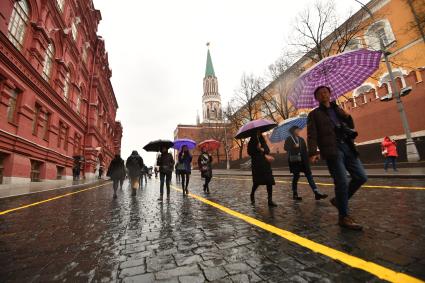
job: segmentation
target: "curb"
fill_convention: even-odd
[[[2,199],[19,197],[24,196],[31,195],[39,193],[55,191],[55,190],[72,189],[76,189],[83,188],[87,186],[90,186],[97,183],[102,184],[103,184],[109,181],[110,180],[101,179],[103,180],[97,180],[92,182],[82,183],[84,184],[67,185],[59,187],[43,190],[32,192],[25,193],[13,195],[5,196],[0,197],[0,201]]]

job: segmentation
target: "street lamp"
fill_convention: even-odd
[[[391,65],[388,57],[391,53],[385,49],[386,47],[381,36],[378,35],[379,40],[380,48],[383,53],[386,66],[390,79],[391,87],[395,94],[398,111],[400,115],[406,137],[406,146],[407,160],[410,162],[415,162],[421,160],[415,143],[412,138],[405,110],[404,111],[404,106],[401,100],[400,92],[394,78],[394,74],[393,74]],[[353,0],[361,5],[364,10],[368,13],[373,21],[375,21],[373,14],[366,5],[365,5],[358,0]]]

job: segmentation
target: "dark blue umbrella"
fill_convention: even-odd
[[[270,137],[270,141],[273,143],[277,143],[285,140],[291,135],[289,131],[293,126],[297,126],[298,128],[302,129],[306,126],[307,122],[307,117],[303,116],[299,117],[300,116],[296,117],[295,117],[287,119],[280,125],[274,129]]]

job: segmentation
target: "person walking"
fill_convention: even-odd
[[[172,173],[174,165],[174,159],[171,153],[168,152],[168,148],[166,147],[162,147],[161,150],[161,155],[159,155],[157,161],[157,165],[159,169],[160,179],[160,196],[157,200],[163,202],[163,199],[164,181],[166,185],[167,195],[167,199],[169,199],[170,195],[170,184],[172,176]]]
[[[355,221],[349,214],[348,205],[348,201],[367,180],[366,173],[358,155],[354,142],[357,133],[354,129],[354,123],[352,117],[337,105],[335,101],[330,102],[331,92],[329,87],[325,86],[321,86],[315,89],[314,94],[315,99],[319,102],[319,106],[309,113],[307,123],[307,139],[309,156],[312,163],[317,162],[321,156],[326,162],[329,171],[333,179],[335,187],[335,198],[331,199],[331,204],[338,208],[339,218],[338,224],[342,227],[355,230],[361,230],[362,226]],[[352,178],[349,180],[347,176],[347,170]]]
[[[176,162],[175,167],[175,171],[176,183],[180,183],[180,175],[179,164],[180,163]]]
[[[136,196],[136,191],[139,187],[140,185],[139,183],[141,171],[144,165],[142,157],[140,156],[136,150],[134,150],[130,156],[128,158],[126,162],[126,167],[128,170],[128,175],[129,177],[132,190],[132,196]]]
[[[390,162],[391,163],[393,168],[393,171],[398,171],[396,165],[396,159],[398,156],[397,150],[397,146],[395,140],[392,140],[390,137],[386,136],[382,142],[381,144],[382,150],[382,154],[383,154],[385,158],[384,165],[384,169],[387,173],[388,166]]]
[[[111,178],[113,182],[113,189],[114,191],[113,198],[117,198],[117,192],[118,186],[121,181],[125,175],[125,170],[124,161],[120,156],[119,154],[116,154],[113,160],[111,161],[107,171],[107,176]]]
[[[180,170],[181,177],[181,181],[183,192],[183,194],[188,194],[188,186],[190,178],[191,172],[191,168],[192,156],[187,146],[185,145],[184,145],[178,155],[178,162],[182,164],[182,168]]]
[[[206,148],[207,147],[202,147],[201,150],[201,154],[198,158],[198,167],[201,173],[201,177],[205,179],[205,182],[203,186],[203,189],[205,193],[209,193],[209,184],[212,178],[212,159],[213,161],[211,154],[209,154]]]
[[[328,195],[320,193],[314,181],[309,163],[306,144],[304,140],[300,135],[300,127],[294,126],[289,129],[290,136],[285,140],[284,149],[288,155],[288,160],[290,171],[293,175],[292,183],[293,199],[300,202],[303,198],[298,195],[297,187],[298,181],[300,177],[300,173],[303,172],[306,177],[308,182],[310,186],[313,191],[316,200],[324,199]]]
[[[251,158],[252,178],[253,182],[252,191],[250,196],[252,205],[255,203],[255,193],[257,189],[260,185],[266,185],[267,189],[268,199],[268,205],[271,207],[276,207],[277,205],[273,202],[272,197],[272,190],[275,183],[271,167],[271,163],[274,159],[270,154],[270,150],[261,132],[257,132],[256,135],[252,136],[249,141],[247,151]]]
[[[99,171],[98,179],[101,179],[103,174],[103,167],[102,164],[99,168],[99,170],[98,173]]]

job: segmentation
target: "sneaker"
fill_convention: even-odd
[[[340,217],[338,223],[339,226],[352,230],[356,230],[358,231],[363,229],[363,227],[359,224],[352,218],[350,216],[346,216],[344,217]]]
[[[159,202],[163,202],[163,197],[161,196],[156,200]]]
[[[316,192],[315,195],[315,199],[318,200],[327,198],[328,196],[327,194],[323,194],[319,192]]]

